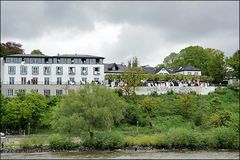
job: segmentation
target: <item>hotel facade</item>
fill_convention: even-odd
[[[9,55],[5,57],[1,58],[1,93],[6,96],[14,96],[20,92],[29,92],[33,91],[38,92],[46,96],[58,95],[67,94],[67,89],[74,89],[78,88],[84,84],[93,82],[98,83],[103,83],[104,79],[104,65],[103,63],[104,57],[93,56],[91,55],[85,55],[71,54],[52,56],[41,55],[19,54],[14,55]]]

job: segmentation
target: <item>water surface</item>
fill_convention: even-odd
[[[87,158],[88,159],[92,158],[93,159],[239,159],[239,152],[219,151],[180,151],[176,152],[168,151],[100,151],[94,152],[84,151],[82,152],[55,152],[23,153],[5,153],[1,154],[1,159],[79,159],[83,158],[83,159]]]

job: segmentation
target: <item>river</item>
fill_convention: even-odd
[[[221,151],[179,151],[175,152],[171,151],[158,151],[154,150],[152,151],[100,151],[90,152],[86,151],[78,152],[47,152],[25,153],[2,153],[1,155],[1,159],[82,159],[92,159],[90,158],[97,159],[239,159],[239,152]]]

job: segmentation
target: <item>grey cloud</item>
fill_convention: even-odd
[[[104,51],[109,60],[117,60],[124,61],[128,56],[133,55],[138,56],[140,60],[155,63],[155,58],[146,58],[146,54],[149,54],[149,57],[160,57],[161,62],[167,53],[163,53],[161,49],[172,48],[186,44],[196,44],[203,45],[207,47],[218,47],[218,49],[225,51],[227,55],[232,54],[235,50],[239,48],[239,2],[195,2],[188,1],[184,2],[170,2],[154,1],[150,2],[134,1],[130,2],[126,1],[120,2],[101,1],[97,2],[58,2],[54,1],[50,2],[1,2],[1,39],[34,39],[41,36],[50,30],[76,28],[82,31],[91,31],[94,27],[94,21],[105,21],[109,23],[120,24],[127,24],[132,27],[124,28],[119,38],[119,42],[111,46],[104,47]],[[173,51],[169,50],[169,53]]]

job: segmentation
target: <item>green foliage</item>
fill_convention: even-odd
[[[63,98],[59,106],[55,109],[53,117],[52,126],[55,129],[59,131],[71,134],[78,134],[81,130],[89,132],[92,138],[94,130],[99,129],[111,129],[113,125],[119,123],[122,118],[123,120],[123,113],[125,110],[126,103],[114,93],[111,89],[98,85],[86,85],[77,91],[71,91],[67,96]]]
[[[196,96],[192,94],[185,94],[181,95],[177,95],[177,101],[180,112],[180,113],[184,118],[188,119],[192,118],[193,114],[194,114],[194,110],[196,106]]]
[[[21,140],[19,146],[20,144],[20,148],[27,149],[33,148],[33,143],[30,138],[25,138]]]
[[[0,57],[3,57],[8,55],[19,54],[23,54],[24,52],[24,51],[21,47],[23,46],[20,44],[18,44],[14,42],[10,45],[9,46],[9,42],[5,43],[1,43],[0,46],[1,44],[0,51]]]
[[[167,134],[167,137],[169,141],[169,145],[172,147],[177,148],[181,148],[185,147],[190,148],[195,148],[200,146],[199,136],[194,130],[190,130],[183,128],[171,128]]]
[[[152,127],[152,122],[151,117],[152,119],[152,113],[154,109],[156,106],[156,102],[153,98],[149,97],[145,97],[141,102],[140,100],[140,105],[144,112],[146,112],[147,116],[147,117],[146,121],[149,127]]]
[[[228,126],[228,124],[230,120],[231,116],[231,112],[227,111],[219,111],[221,112],[216,112],[214,113],[210,116],[208,121],[207,124],[208,127],[215,127]]]
[[[31,54],[32,55],[45,55],[38,49],[36,49],[32,51]]]
[[[48,139],[49,143],[50,150],[51,149],[61,150],[72,149],[80,146],[78,145],[80,144],[76,144],[72,142],[70,138],[59,134],[52,134],[54,135],[50,135]]]
[[[124,143],[123,138],[119,133],[114,133],[105,132],[96,134],[95,135],[92,139],[91,137],[84,139],[83,143],[82,145],[86,147],[91,148],[103,150],[107,150],[105,149],[111,150],[118,149],[122,147]]]
[[[233,68],[233,70],[230,74],[231,77],[235,77],[239,78],[240,76],[240,72],[239,74],[240,70],[240,64],[239,66],[240,60],[240,50],[236,50],[238,51],[234,52],[233,56],[230,57],[226,59],[227,65]]]
[[[11,100],[6,104],[4,114],[2,118],[2,125],[6,128],[16,130],[26,129],[27,128],[29,123],[30,123],[31,127],[36,128],[40,127],[41,119],[48,110],[47,109],[47,104],[46,100],[44,96],[38,93],[29,93],[31,94],[22,95],[16,96],[18,97],[11,98]]]
[[[229,128],[225,127],[221,127],[219,128],[213,129],[208,132],[206,136],[205,134],[207,144],[209,147],[220,148],[235,148],[235,149],[239,148],[239,133]]]

